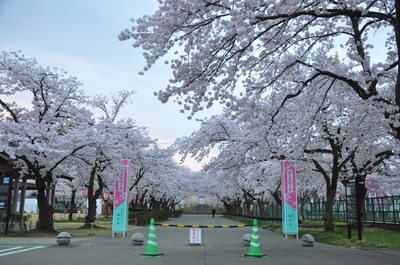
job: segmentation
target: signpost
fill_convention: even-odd
[[[130,160],[124,159],[121,164],[121,166],[117,174],[117,179],[115,185],[114,211],[113,220],[113,229],[112,238],[118,233],[123,233],[123,237],[127,237],[128,227],[129,201],[129,188],[130,166]]]
[[[346,191],[346,202],[348,230],[348,237],[350,240],[352,236],[351,233],[352,226],[358,228],[358,236],[359,240],[362,240],[361,223],[361,221],[359,213],[359,204],[357,196],[357,185],[359,185],[357,179],[353,182],[348,181],[345,183]]]
[[[357,216],[356,197],[356,193],[355,182],[347,182],[346,185],[346,205],[347,213],[348,233],[348,237],[351,238],[351,229],[352,225],[357,225]]]
[[[282,161],[281,168],[281,181],[282,203],[282,228],[285,239],[287,239],[287,235],[295,235],[298,239],[298,223],[297,200],[297,196],[296,173],[295,166],[294,162],[290,161]]]
[[[7,214],[6,220],[5,235],[7,235],[8,231],[9,218],[11,210],[11,199],[12,181],[12,177],[10,176],[1,176],[0,179],[0,213],[4,212],[8,213]]]
[[[5,211],[7,208],[8,199],[9,189],[10,183],[11,181],[9,177],[2,177],[4,176],[0,177],[0,211]]]

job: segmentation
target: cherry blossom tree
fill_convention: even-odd
[[[96,200],[102,195],[103,191],[107,187],[113,191],[115,180],[115,176],[122,159],[127,158],[133,160],[137,158],[142,149],[148,148],[150,145],[156,143],[148,135],[146,128],[138,127],[132,119],[129,118],[117,120],[117,116],[119,112],[128,101],[132,92],[124,91],[120,91],[118,94],[113,96],[111,106],[107,106],[107,98],[99,97],[92,101],[92,105],[101,109],[104,115],[100,117],[96,123],[90,128],[93,132],[92,138],[95,142],[74,157],[80,159],[86,166],[87,172],[83,175],[85,180],[85,185],[88,189],[88,212],[85,223],[90,223],[94,221],[96,216]]]
[[[133,47],[142,47],[145,51],[144,56],[147,60],[146,71],[158,60],[170,51],[175,51],[176,56],[168,62],[173,70],[174,77],[166,89],[157,93],[162,103],[174,97],[183,107],[182,111],[190,111],[190,116],[206,107],[210,107],[216,100],[232,107],[230,100],[268,93],[281,90],[284,97],[280,99],[283,106],[307,91],[323,89],[322,84],[337,83],[354,92],[362,101],[364,107],[374,106],[378,109],[376,118],[385,119],[398,140],[400,93],[398,63],[399,32],[398,3],[394,1],[377,2],[377,1],[338,2],[324,1],[198,1],[166,1],[162,2],[158,11],[153,16],[146,16],[133,21],[134,25],[120,34],[120,40],[133,39]],[[382,44],[385,39],[385,47],[373,48],[378,39]],[[386,52],[386,56],[373,56],[378,51]],[[319,98],[319,102],[323,104],[323,98]],[[319,104],[314,104],[314,108],[319,108]],[[374,37],[373,31],[379,36]]]
[[[170,149],[161,149],[156,146],[152,148],[143,150],[141,158],[133,161],[134,166],[133,167],[136,174],[134,182],[131,182],[130,195],[135,201],[134,205],[138,208],[146,208],[148,203],[152,209],[172,210],[175,209],[175,205],[180,201],[187,197],[190,190],[188,184],[193,174],[190,170],[185,167],[180,166],[174,161],[173,157],[175,154],[174,150]]]
[[[146,129],[137,126],[132,119],[117,119],[117,115],[121,108],[127,103],[132,92],[122,91],[113,97],[109,107],[106,98],[98,95],[94,98],[87,97],[80,88],[82,84],[73,77],[65,77],[66,73],[57,69],[44,68],[38,65],[35,59],[27,59],[19,53],[8,53],[2,52],[0,59],[0,92],[2,96],[0,100],[1,112],[0,132],[1,136],[0,145],[0,151],[5,153],[15,160],[15,164],[21,175],[29,175],[34,176],[38,192],[39,218],[39,230],[53,231],[53,208],[49,202],[45,192],[47,183],[55,184],[56,178],[66,172],[75,177],[72,186],[72,192],[84,186],[88,188],[89,211],[85,221],[88,223],[92,222],[96,211],[96,200],[107,186],[113,187],[115,173],[122,158],[136,159],[140,151],[155,143],[150,138]],[[87,109],[88,105],[103,110],[104,115],[97,118]],[[11,97],[18,97],[18,103],[12,102]],[[31,103],[21,100],[30,96]]]
[[[80,202],[77,206],[76,202],[76,198],[79,198],[79,194],[78,190],[83,192],[84,185],[83,180],[83,178],[76,177],[71,181],[66,183],[66,185],[69,188],[64,190],[70,190],[71,198],[70,208],[69,211],[68,220],[73,220],[73,213],[74,209],[83,204],[83,202]],[[68,172],[73,176],[82,176],[82,174],[78,173],[81,168],[79,167],[72,167],[68,166]],[[55,184],[58,185],[58,184],[59,183]]]
[[[0,108],[1,115],[0,130],[0,152],[4,152],[12,158],[20,174],[33,176],[35,180],[38,194],[37,196],[39,209],[39,230],[53,231],[53,208],[49,203],[46,193],[46,182],[52,183],[57,176],[61,174],[60,165],[66,162],[68,158],[75,155],[81,150],[92,144],[91,135],[87,127],[95,122],[92,118],[92,113],[83,106],[85,96],[80,88],[81,84],[73,77],[66,77],[66,73],[55,68],[51,69],[39,66],[35,59],[27,59],[18,52],[7,53],[2,51],[0,58]],[[14,95],[23,98],[30,98],[25,102],[14,102],[10,100]]]
[[[173,98],[183,106],[182,112],[189,111],[191,117],[197,112],[210,107],[215,102],[220,102],[235,111],[244,102],[270,94],[276,98],[275,110],[268,112],[271,116],[269,128],[307,128],[307,121],[315,119],[313,115],[295,121],[288,119],[282,124],[278,114],[289,106],[315,114],[323,111],[326,104],[324,93],[333,90],[346,91],[357,97],[358,115],[362,116],[363,112],[373,116],[369,122],[379,122],[379,132],[374,140],[370,139],[364,148],[356,148],[350,130],[342,137],[337,138],[339,126],[325,127],[325,139],[330,145],[329,151],[321,145],[319,150],[327,157],[327,150],[334,157],[327,165],[337,165],[329,178],[321,163],[314,163],[329,184],[327,190],[333,199],[341,170],[349,170],[348,162],[352,164],[353,176],[362,179],[389,155],[389,149],[376,153],[377,145],[384,137],[381,132],[400,140],[400,83],[399,78],[400,14],[398,1],[267,1],[208,1],[177,1],[167,0],[160,3],[159,10],[153,15],[133,20],[133,26],[120,34],[120,40],[133,40],[133,46],[144,48],[147,62],[144,71],[148,70],[154,63],[170,51],[176,55],[166,63],[171,65],[173,76],[169,85],[156,94],[163,103]],[[285,148],[282,130],[276,129],[271,134],[277,136],[268,141],[277,156],[300,157],[298,150]],[[307,143],[307,137],[292,132],[289,145]],[[369,154],[366,164],[353,164],[359,159],[371,144],[375,147],[374,152]],[[336,122],[340,120],[329,117],[321,119],[320,128],[330,122]],[[317,92],[322,96],[312,97],[314,104],[303,100]],[[308,157],[313,151],[316,156],[316,149],[308,149]],[[316,125],[312,124],[307,129],[312,131]],[[392,154],[400,153],[397,147]],[[291,150],[286,155],[282,150]],[[345,106],[352,103],[342,101]],[[360,142],[367,137],[357,138]],[[346,145],[352,142],[353,146]]]
[[[311,202],[313,198],[317,197],[326,196],[326,191],[325,180],[316,172],[315,168],[311,167],[309,161],[296,161],[297,191],[298,204],[300,206],[298,211],[299,219],[301,216],[301,220],[306,220],[305,213],[305,208],[306,204]]]
[[[77,190],[81,190],[84,186],[82,183],[83,178],[78,178],[73,176],[80,176],[76,172],[72,173],[74,171],[69,167],[68,169],[70,170],[68,174],[73,180],[69,179],[57,178],[55,181],[56,193],[61,194],[67,195],[70,199],[69,201],[63,203],[65,204],[64,211],[69,209],[68,214],[68,220],[73,220],[73,216],[74,210],[78,208],[82,208],[85,203],[80,195]]]
[[[297,161],[312,162],[302,167],[302,171],[312,169],[320,174],[325,181],[325,187],[327,202],[325,217],[325,229],[333,229],[333,204],[338,186],[338,181],[351,177],[358,176],[372,172],[391,155],[397,148],[391,136],[387,135],[388,125],[385,120],[377,120],[374,107],[360,108],[360,100],[343,90],[343,86],[333,87],[331,83],[314,92],[310,93],[306,92],[298,96],[296,100],[278,108],[275,104],[281,104],[282,93],[274,92],[264,98],[242,100],[241,105],[234,112],[229,110],[219,117],[213,117],[205,121],[199,131],[193,133],[190,137],[181,139],[177,143],[180,147],[183,154],[191,153],[201,158],[209,153],[210,149],[218,145],[221,152],[217,159],[213,161],[212,167],[220,169],[232,168],[236,166],[245,167],[273,159],[291,159]],[[314,190],[305,188],[302,199],[308,200]],[[311,178],[314,174],[307,174],[311,183],[319,183]],[[310,107],[306,109],[301,108],[300,102]],[[323,98],[322,106],[316,99]],[[274,196],[280,196],[275,188]],[[345,102],[353,102],[350,106]],[[302,182],[308,182],[303,177]],[[319,107],[313,108],[316,103]],[[247,182],[242,185],[246,186]]]
[[[182,111],[190,111],[190,116],[218,101],[229,106],[231,99],[278,90],[285,90],[286,99],[294,98],[308,90],[316,90],[319,86],[309,86],[317,81],[338,82],[354,92],[363,101],[365,106],[373,105],[380,109],[380,119],[387,119],[396,138],[400,139],[399,109],[400,105],[399,58],[398,52],[400,45],[400,5],[396,0],[380,1],[365,0],[361,1],[316,1],[312,0],[272,1],[231,1],[227,0],[213,1],[209,0],[195,1],[168,0],[160,2],[159,10],[152,15],[132,20],[134,26],[123,31],[118,37],[122,40],[133,39],[133,47],[140,47],[145,50],[143,54],[147,61],[144,71],[148,70],[156,61],[171,51],[176,55],[165,63],[170,64],[173,71],[173,77],[167,87],[156,94],[163,103],[174,97],[183,107]],[[318,60],[321,46],[325,49],[324,61]],[[377,42],[385,45],[374,48]]]
[[[366,193],[368,198],[380,197],[389,196],[400,196],[400,181],[398,177],[398,169],[396,168],[393,176],[387,170],[383,176],[382,171],[378,171],[378,173],[371,174],[366,177],[365,183]],[[388,175],[390,176],[388,179]]]
[[[311,93],[305,92],[294,100],[279,108],[279,113],[273,112],[272,118],[276,123],[268,128],[274,134],[266,143],[278,143],[278,145],[267,145],[273,147],[272,152],[297,161],[308,161],[314,163],[314,169],[325,179],[326,195],[325,230],[333,230],[333,203],[336,196],[339,181],[356,178],[360,183],[364,183],[365,176],[375,171],[391,156],[398,150],[398,141],[394,140],[393,136],[387,133],[390,128],[385,120],[377,119],[379,110],[373,106],[363,107],[363,102],[351,92],[346,91],[344,86],[328,84]],[[365,193],[361,185],[359,196],[360,201],[364,201]],[[305,109],[299,108],[301,102],[310,107]],[[272,95],[269,105],[273,104],[273,99],[277,96]],[[319,98],[323,98],[322,104],[315,100]],[[364,215],[361,209],[360,214]]]
[[[196,184],[198,192],[206,191],[207,193],[215,196],[222,202],[227,213],[238,214],[243,214],[243,204],[244,196],[243,191],[240,186],[237,172],[228,170],[219,170],[215,169],[210,171],[203,172],[201,177]]]
[[[378,179],[377,175],[373,174],[375,175],[368,175],[366,178],[366,182],[367,196],[370,197],[382,197],[386,195],[385,193],[384,182],[382,182],[378,181]]]
[[[223,201],[226,209],[234,213],[243,210],[246,214],[250,214],[250,207],[255,203],[259,205],[258,209],[263,213],[265,203],[270,194],[265,192],[268,190],[276,190],[275,186],[280,184],[280,172],[276,173],[280,166],[274,167],[269,164],[273,163],[266,162],[255,164],[247,160],[251,160],[250,156],[245,155],[242,147],[249,148],[249,146],[243,144],[243,137],[248,131],[238,129],[238,124],[222,115],[212,117],[203,121],[202,125],[198,131],[192,133],[191,137],[185,137],[176,141],[177,146],[184,159],[190,154],[200,160],[207,156],[213,148],[217,148],[220,152],[218,156],[212,159],[204,168],[206,175],[215,176],[213,180],[207,179],[200,182],[213,183],[217,185],[212,193]],[[226,182],[221,178],[226,178],[230,185],[224,185],[220,188],[218,184]],[[210,187],[204,186],[203,191],[211,192]],[[225,189],[233,193],[231,195],[227,194]],[[279,181],[274,181],[273,175]],[[273,188],[269,185],[276,184]],[[202,187],[200,184],[195,186]]]

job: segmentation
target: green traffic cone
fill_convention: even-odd
[[[142,254],[139,255],[142,257],[159,257],[163,256],[163,253],[159,253],[158,251],[158,247],[157,242],[155,228],[154,224],[154,220],[152,217],[149,230],[149,234],[148,238],[147,247],[146,253]]]
[[[255,218],[253,225],[253,227],[251,239],[249,253],[244,255],[243,256],[243,257],[250,258],[265,258],[269,256],[264,255],[261,253],[259,235],[257,221]]]

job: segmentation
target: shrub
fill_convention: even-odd
[[[129,222],[132,224],[136,223],[135,222],[135,217],[137,220],[137,224],[140,225],[148,225],[150,222],[152,218],[153,218],[155,222],[160,222],[168,220],[168,219],[171,214],[171,213],[167,211],[157,210],[143,210],[132,214],[129,214]]]

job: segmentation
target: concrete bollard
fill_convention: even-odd
[[[71,235],[69,233],[65,232],[60,232],[62,233],[58,234],[57,239],[57,241],[56,239],[58,245],[68,245],[70,243],[71,239]]]
[[[250,246],[251,238],[251,234],[245,234],[242,239],[242,243],[245,247],[249,247]]]
[[[144,239],[145,241],[143,234],[139,233],[134,233],[131,238],[131,241],[132,245],[143,245],[144,243]]]
[[[306,235],[303,235],[301,239],[302,243],[303,246],[306,247],[313,247],[315,242],[315,240],[313,236],[309,234],[304,234]]]

